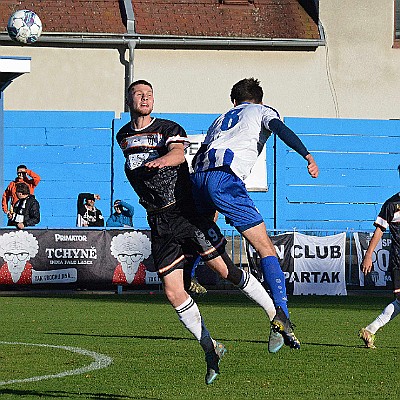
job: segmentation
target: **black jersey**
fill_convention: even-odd
[[[125,173],[130,183],[139,197],[140,203],[149,211],[155,211],[181,200],[191,202],[192,195],[190,178],[188,166],[186,161],[178,166],[160,168],[151,170],[145,167],[146,163],[167,154],[169,143],[182,143],[187,147],[190,143],[184,129],[175,122],[163,119],[154,118],[149,125],[141,129],[134,129],[130,122],[123,126],[117,134],[116,139],[126,158],[125,167]]]
[[[385,230],[389,227],[390,232],[392,237],[391,254],[395,254],[400,257],[400,193],[397,193],[387,200],[385,202],[382,207],[380,212],[374,224],[376,226],[378,226]]]

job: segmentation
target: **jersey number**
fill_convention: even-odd
[[[242,110],[242,108],[240,109],[233,109],[226,113],[222,122],[221,127],[221,131],[225,131],[232,128],[233,127],[238,123],[239,119],[239,114]]]
[[[217,232],[212,228],[210,228],[207,232],[210,238],[213,243],[216,243],[219,237],[218,236]]]

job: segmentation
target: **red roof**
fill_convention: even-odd
[[[135,19],[135,32],[140,35],[161,35],[215,37],[305,39],[319,39],[319,33],[317,25],[300,4],[305,0],[157,0],[132,0]],[[35,11],[41,19],[43,24],[43,33],[49,32],[72,33],[76,32],[125,34],[127,31],[125,21],[124,1],[112,0],[48,0],[28,1],[0,0],[0,32],[5,32],[8,19],[12,12],[19,9],[29,9]]]

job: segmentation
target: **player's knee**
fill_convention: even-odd
[[[169,288],[164,290],[166,296],[171,305],[175,307],[179,306],[181,304],[185,301],[187,297],[187,293],[183,290],[179,290],[171,288]]]

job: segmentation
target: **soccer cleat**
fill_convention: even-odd
[[[271,353],[275,353],[279,351],[282,347],[284,344],[284,339],[281,333],[277,332],[274,332],[274,331],[271,326],[270,333],[270,334],[268,342],[268,351]]]
[[[194,294],[206,294],[207,292],[206,288],[205,288],[198,282],[196,278],[192,278],[191,280],[191,284],[188,291]]]
[[[375,335],[370,332],[364,328],[363,328],[359,331],[358,335],[360,339],[364,342],[366,348],[368,348],[375,349],[376,347],[374,344],[375,339]]]
[[[290,320],[279,305],[276,309],[276,314],[274,318],[271,323],[272,330],[276,333],[280,333],[283,337],[284,341],[284,344],[294,349],[300,349],[300,341],[296,337],[293,331],[293,325]]]
[[[205,358],[207,365],[207,372],[205,378],[205,383],[208,385],[212,383],[216,378],[220,372],[219,371],[219,364],[221,359],[227,351],[225,347],[222,343],[216,342],[214,350],[210,352],[206,353]]]

